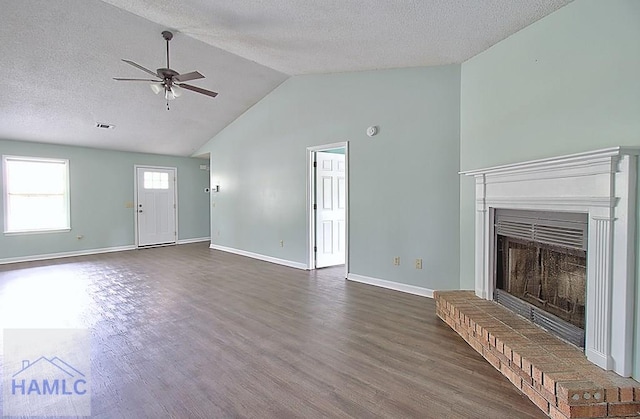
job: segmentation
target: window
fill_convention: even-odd
[[[4,178],[4,233],[38,232],[70,229],[69,203],[68,160],[7,156],[3,156]]]
[[[156,172],[144,171],[144,189],[169,189],[169,174],[165,172]]]

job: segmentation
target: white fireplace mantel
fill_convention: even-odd
[[[497,208],[588,213],[587,278],[585,352],[588,359],[600,367],[626,377],[631,375],[633,358],[635,283],[635,242],[637,157],[640,153],[640,148],[614,147],[600,150],[464,172],[460,174],[476,177],[475,294],[483,299],[492,299],[495,285],[494,258],[495,254],[494,213]]]

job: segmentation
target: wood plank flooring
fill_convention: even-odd
[[[36,328],[77,327],[88,328],[92,337],[92,414],[99,418],[298,418],[343,417],[372,418],[540,418],[546,416],[436,316],[433,300],[344,280],[344,267],[306,272],[209,249],[206,243],[177,246],[0,266],[0,328]]]

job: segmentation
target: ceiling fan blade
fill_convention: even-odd
[[[112,79],[119,81],[138,81],[153,82],[157,82],[157,83],[161,82],[161,80],[143,79],[123,78],[115,78],[115,77]]]
[[[124,59],[122,59],[122,61],[131,65],[156,77],[158,77],[157,73],[154,72],[132,61]]]
[[[198,79],[204,78],[206,77],[197,71],[193,71],[188,73],[178,75],[173,78],[179,82],[183,82]]]
[[[175,83],[179,86],[185,89],[189,90],[206,95],[212,97],[216,97],[219,93],[215,92],[204,89],[194,86],[182,83]]]

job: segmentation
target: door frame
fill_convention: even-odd
[[[306,201],[307,213],[307,247],[308,251],[307,260],[307,270],[316,270],[316,254],[314,250],[315,237],[316,233],[316,219],[313,204],[315,197],[314,169],[313,164],[315,152],[339,148],[345,148],[345,279],[349,271],[349,175],[349,141],[333,143],[317,146],[307,147],[307,197]]]
[[[178,185],[177,178],[178,174],[177,167],[146,165],[142,165],[134,164],[134,197],[133,201],[134,219],[134,244],[136,249],[140,248],[139,241],[138,218],[137,212],[138,206],[138,169],[150,169],[173,170],[175,179],[174,184],[174,197],[175,209],[174,213],[175,219],[175,229],[176,233],[175,238],[175,243],[168,245],[177,245],[179,236],[178,225],[178,212],[179,208],[178,201]],[[148,246],[144,246],[146,249]]]

